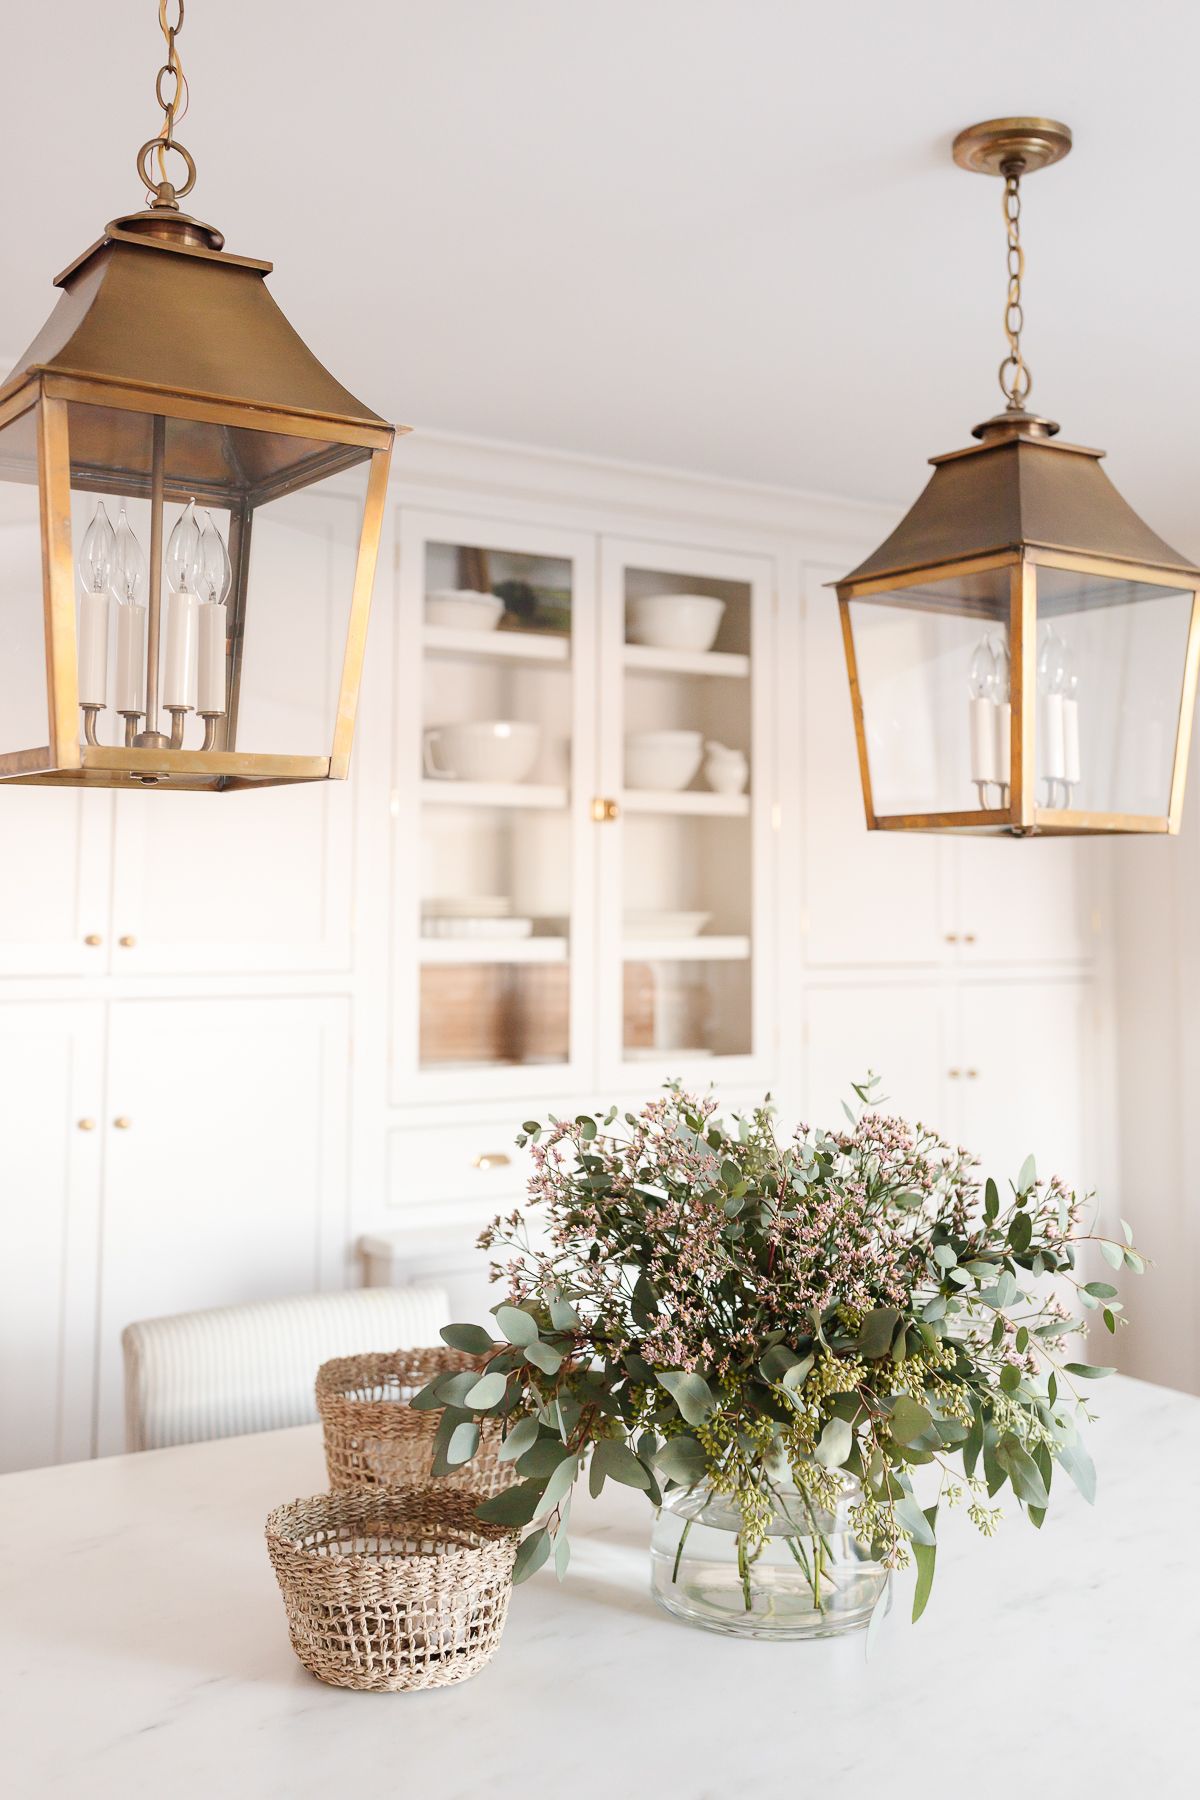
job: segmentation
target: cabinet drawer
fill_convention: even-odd
[[[447,1202],[497,1208],[523,1198],[532,1166],[528,1150],[519,1150],[514,1141],[521,1120],[502,1119],[463,1125],[403,1128],[390,1133],[388,1142],[387,1205],[394,1208],[412,1208]]]

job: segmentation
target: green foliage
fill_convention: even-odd
[[[1077,1426],[1088,1415],[1077,1385],[1112,1371],[1071,1357],[1067,1344],[1091,1312],[1110,1334],[1125,1322],[1116,1286],[1076,1272],[1089,1239],[1112,1270],[1142,1271],[1146,1263],[1125,1220],[1118,1240],[1092,1234],[1083,1220],[1087,1202],[1025,1160],[1015,1182],[977,1181],[969,1156],[877,1109],[878,1079],[857,1085],[848,1128],[778,1137],[769,1103],[723,1124],[713,1103],[672,1088],[635,1114],[595,1113],[523,1126],[535,1169],[529,1191],[548,1228],[531,1239],[520,1211],[493,1222],[480,1242],[498,1250],[507,1296],[494,1310],[498,1340],[478,1325],[448,1325],[442,1337],[485,1364],[432,1381],[411,1403],[441,1413],[434,1445],[434,1474],[445,1475],[477,1453],[485,1417],[502,1425],[501,1459],[516,1464],[517,1484],[479,1505],[479,1516],[515,1528],[534,1527],[519,1549],[518,1580],[553,1558],[560,1580],[567,1570],[570,1496],[584,1469],[593,1495],[612,1480],[661,1503],[662,1487],[715,1490],[740,1512],[739,1557],[747,1593],[767,1520],[785,1492],[828,1507],[850,1491],[852,1530],[888,1569],[916,1561],[915,1619],[925,1610],[934,1577],[938,1507],[962,1502],[980,1531],[990,1536],[1001,1516],[992,1502],[1006,1487],[1036,1527],[1046,1514],[1056,1463],[1090,1503],[1097,1479]]]

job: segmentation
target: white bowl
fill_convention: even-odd
[[[527,778],[536,760],[540,746],[541,734],[538,725],[520,721],[498,720],[462,722],[429,728],[424,734],[423,753],[425,772],[429,777],[491,783],[519,783]]]
[[[624,914],[624,931],[628,939],[647,940],[692,938],[699,936],[713,916],[708,912],[632,911]]]
[[[703,733],[687,730],[665,730],[626,735],[625,744],[625,786],[634,789],[676,791],[686,788],[696,775],[704,754]]]
[[[714,597],[688,594],[659,594],[631,599],[627,604],[627,636],[630,643],[659,648],[703,652],[711,649],[717,636],[725,609],[725,602]]]
[[[491,594],[473,590],[433,590],[425,595],[425,621],[427,625],[467,630],[486,631],[495,629],[505,609],[504,601]]]

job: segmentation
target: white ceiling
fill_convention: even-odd
[[[182,48],[193,104],[181,132],[201,173],[190,206],[225,231],[229,248],[275,261],[272,290],[299,330],[345,383],[383,413],[412,424],[900,503],[918,491],[925,456],[960,445],[974,422],[997,409],[1004,268],[999,186],[958,172],[948,156],[955,128],[1006,111],[1049,113],[1075,127],[1075,154],[1025,189],[1027,353],[1036,377],[1034,400],[1075,440],[1108,448],[1110,473],[1135,506],[1183,550],[1199,554],[1200,382],[1195,98],[1200,9],[1183,0],[1009,0],[1001,7],[951,0],[444,0],[189,0]],[[50,279],[116,214],[141,204],[132,154],[157,127],[152,88],[160,48],[154,0],[9,0],[0,142],[0,198],[7,227],[0,295],[0,347],[19,352],[50,309]]]

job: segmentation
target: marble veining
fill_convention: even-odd
[[[614,1793],[652,1793],[664,1800],[740,1800],[842,1793],[839,1777],[904,1800],[931,1792],[943,1742],[981,1745],[972,1769],[951,1779],[968,1800],[1010,1799],[1025,1778],[1021,1735],[1006,1753],[1003,1732],[1030,1733],[1054,1775],[1056,1800],[1106,1791],[1166,1799],[1196,1793],[1195,1713],[1200,1667],[1200,1583],[1192,1522],[1200,1486],[1200,1400],[1118,1378],[1097,1388],[1091,1442],[1101,1474],[1098,1503],[1089,1509],[1064,1477],[1040,1534],[1013,1513],[989,1544],[953,1515],[944,1531],[934,1597],[922,1622],[909,1626],[906,1583],[871,1640],[776,1645],[720,1639],[674,1623],[653,1607],[648,1590],[649,1508],[627,1489],[576,1504],[573,1565],[562,1587],[546,1569],[515,1594],[505,1639],[492,1666],[463,1687],[416,1695],[358,1695],[321,1687],[293,1659],[261,1529],[270,1506],[325,1485],[319,1433],[312,1427],[0,1478],[0,1785],[8,1800],[212,1800],[330,1800],[529,1800],[610,1800]]]

